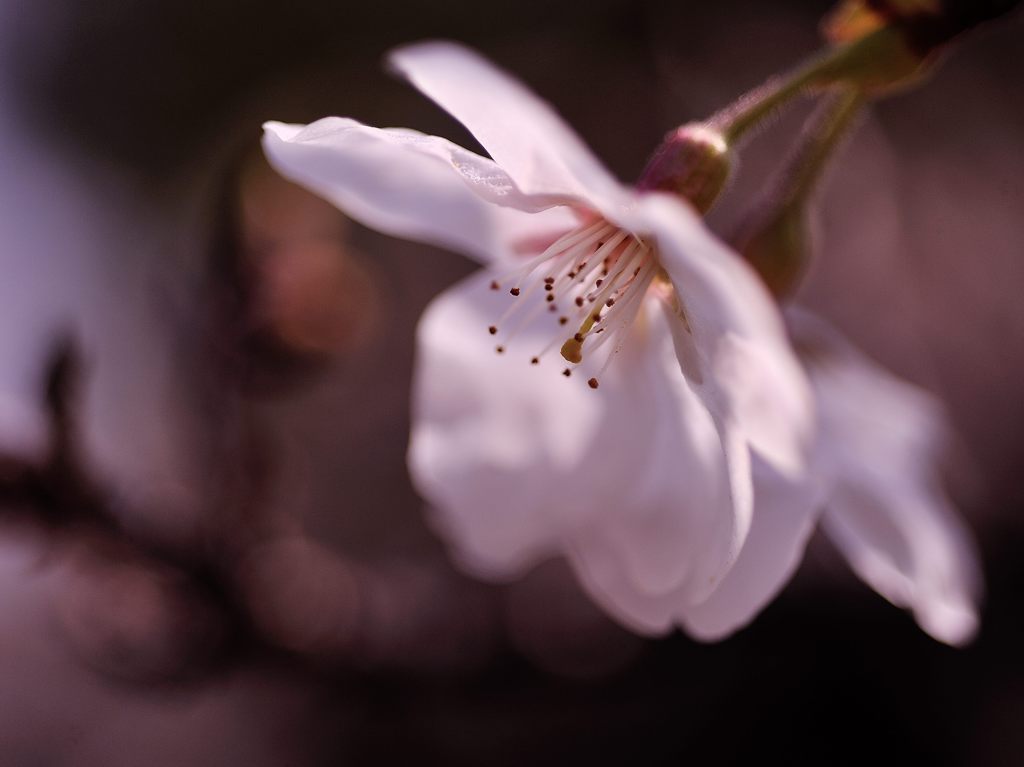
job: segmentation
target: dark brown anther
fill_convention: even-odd
[[[599,241],[595,250],[600,249],[604,244],[604,242],[603,241]]]
[[[500,345],[495,348],[496,353],[501,354],[505,353],[505,347]]]
[[[490,284],[490,289],[496,291],[500,289],[500,284],[496,281],[492,281]]]
[[[546,301],[551,302],[553,302],[555,298],[553,294],[549,293],[546,297]]]
[[[538,365],[540,361],[538,357],[533,357],[530,362],[531,365]]]
[[[575,303],[577,307],[582,307],[584,304],[584,300],[582,297],[578,297],[575,299]]]
[[[603,284],[604,280],[602,279],[597,279],[595,283],[596,288],[597,287],[599,287]]]
[[[554,287],[551,283],[546,283],[543,288],[547,291],[553,291]]]
[[[514,287],[509,290],[511,295],[515,296],[519,296],[520,294],[520,290],[518,287]]]
[[[614,298],[609,298],[606,302],[606,306],[610,308],[610,307],[614,306],[615,300]]]
[[[591,318],[592,322],[597,323],[601,321],[601,315],[598,313],[592,313]]]
[[[549,312],[550,312],[554,313],[558,311],[558,307],[553,303],[548,307]]]
[[[604,329],[603,327],[598,329],[594,332],[597,334],[604,332],[605,328]]]
[[[563,316],[558,318],[560,319],[558,320],[560,325],[566,325],[568,321],[568,317]]]
[[[567,368],[563,370],[562,375],[568,378],[569,377],[571,376],[571,370]]]
[[[584,339],[583,335],[577,332],[574,336],[574,340],[579,343],[582,343]]]
[[[598,389],[599,383],[597,379],[592,377],[588,380],[588,384],[590,388],[594,389]]]
[[[555,278],[550,276],[544,278],[544,283],[549,285],[554,283],[555,282]]]
[[[569,272],[569,277],[570,281],[572,279],[576,276],[576,272]]]
[[[488,328],[487,327],[487,332],[491,334],[492,336],[498,332],[498,329],[492,325]]]

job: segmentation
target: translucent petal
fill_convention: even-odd
[[[467,151],[446,140],[403,129],[376,129],[345,118],[326,118],[304,127],[271,122],[265,125],[264,150],[271,163],[281,174],[326,198],[359,222],[388,234],[449,248],[484,263],[514,257],[525,242],[552,237],[575,225],[576,219],[556,196],[524,195],[507,175],[491,161]]]
[[[819,402],[820,424],[819,472],[832,484],[832,494],[822,521],[825,529],[862,579],[894,604],[912,609],[921,627],[939,640],[952,644],[963,644],[975,634],[978,621],[976,603],[980,585],[980,573],[973,539],[942,490],[937,472],[938,451],[944,446],[948,428],[942,408],[928,393],[889,374],[856,351],[830,327],[805,315],[794,316],[794,333],[808,356],[812,380]]]
[[[639,234],[654,239],[661,263],[672,282],[678,301],[671,308],[680,315],[672,327],[679,361],[691,385],[724,427],[737,427],[746,441],[777,469],[794,477],[800,474],[813,428],[813,399],[803,370],[790,346],[778,308],[754,272],[706,229],[692,210],[682,202],[661,193],[642,196],[634,209],[626,214],[624,222]]]
[[[754,461],[754,495],[755,511],[751,528],[737,560],[716,590],[702,603],[686,610],[683,622],[689,634],[708,641],[721,639],[749,623],[786,584],[799,565],[808,539],[813,531],[821,505],[822,489],[818,483],[790,481],[759,460]]]
[[[537,559],[555,553],[563,527],[594,509],[597,499],[590,491],[586,466],[607,428],[601,400],[591,396],[584,377],[576,376],[568,380],[559,373],[565,364],[554,351],[533,367],[529,362],[554,332],[552,315],[546,312],[515,336],[504,355],[495,354],[496,339],[487,330],[512,299],[506,291],[489,291],[490,273],[480,273],[454,286],[432,302],[420,320],[413,386],[413,420],[408,461],[416,487],[434,507],[432,521],[470,571],[485,577],[502,578],[519,574]]]
[[[627,192],[608,172],[575,133],[553,109],[515,79],[469,49],[450,42],[430,42],[398,49],[389,57],[393,67],[422,92],[466,126],[493,158],[526,193],[569,195],[584,204],[596,197],[609,200],[627,198]]]

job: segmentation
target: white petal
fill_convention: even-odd
[[[611,616],[630,629],[638,633],[655,636],[667,633],[674,627],[676,614],[684,601],[673,591],[656,594],[646,593],[637,587],[623,572],[621,559],[611,542],[604,537],[600,529],[593,529],[574,537],[566,549],[568,559],[587,594]]]
[[[821,469],[833,482],[833,493],[823,519],[824,527],[860,577],[894,604],[912,609],[921,627],[940,641],[962,645],[975,634],[978,620],[976,602],[980,578],[974,543],[941,488],[935,460],[948,428],[940,405],[926,392],[894,377],[866,359],[824,324],[802,316],[795,324],[796,336],[807,350],[812,379],[818,397],[821,432]]]
[[[722,639],[750,622],[781,589],[796,570],[817,517],[821,492],[819,488],[789,481],[762,463],[757,467],[755,486],[757,509],[752,528],[738,559],[714,590],[702,603],[694,604],[685,584],[665,592],[651,593],[640,588],[624,569],[615,540],[599,528],[591,528],[587,534],[576,537],[567,551],[586,591],[610,614],[628,627],[640,633],[659,635],[678,625],[697,638],[707,641]]]
[[[524,195],[492,161],[467,151],[446,140],[403,129],[376,129],[345,118],[326,118],[304,127],[273,122],[265,124],[264,150],[272,165],[283,175],[331,201],[351,217],[368,226],[388,234],[453,249],[484,263],[514,256],[520,244],[558,234],[573,226],[576,220],[567,208],[552,208],[561,202],[558,198]]]
[[[824,528],[843,553],[856,573],[875,590],[895,605],[912,609],[920,626],[938,640],[954,645],[961,645],[971,640],[979,627],[976,601],[977,581],[976,556],[969,534],[942,493],[928,494],[921,489],[891,488],[877,494],[865,494],[843,486],[833,496],[823,519]]]
[[[434,523],[467,568],[482,577],[502,578],[518,574],[537,559],[555,552],[561,524],[594,508],[598,499],[589,493],[588,461],[599,445],[602,431],[602,401],[590,395],[583,377],[566,380],[559,372],[564,365],[553,352],[535,367],[528,363],[552,335],[539,332],[554,316],[543,311],[540,319],[517,335],[504,355],[495,354],[495,338],[486,330],[514,299],[505,292],[489,291],[490,274],[481,273],[456,285],[433,301],[420,320],[413,386],[413,420],[409,453],[410,470],[419,492],[435,506]]]
[[[624,401],[610,403],[624,411],[627,417],[617,428],[614,443],[606,445],[607,451],[620,451],[616,465],[628,464],[627,482],[629,491],[623,507],[606,504],[587,524],[598,529],[622,564],[622,574],[637,591],[650,596],[673,592],[676,606],[703,601],[732,565],[747,527],[741,518],[750,514],[734,505],[726,475],[720,438],[712,418],[681,377],[667,326],[657,306],[647,305],[626,351],[632,356],[614,363],[624,381],[607,381],[626,390]]]
[[[416,87],[463,124],[477,139],[494,159],[516,182],[524,192],[567,195],[585,203],[596,197],[609,200],[624,198],[625,191],[551,107],[516,80],[471,50],[450,42],[430,42],[397,49],[390,56],[391,64]]]
[[[461,284],[431,304],[421,324],[414,387],[415,410],[409,462],[417,488],[434,506],[434,524],[467,569],[489,578],[514,577],[540,558],[562,551],[572,555],[586,585],[593,541],[605,541],[616,577],[626,582],[624,594],[640,593],[639,604],[671,592],[670,608],[701,601],[731,564],[734,526],[718,436],[711,419],[681,378],[665,325],[647,324],[661,316],[652,306],[596,391],[586,387],[585,362],[568,381],[559,374],[565,363],[554,353],[537,367],[527,364],[530,356],[560,331],[548,312],[510,341],[505,355],[494,354],[494,339],[485,330],[510,297],[487,289],[490,277],[484,273]],[[593,591],[596,600],[625,621],[633,608]]]
[[[653,194],[640,197],[634,210],[625,215],[622,223],[655,240],[660,259],[675,288],[684,317],[673,326],[677,352],[686,377],[710,409],[725,425],[736,426],[754,449],[779,470],[794,477],[800,473],[813,426],[813,401],[806,377],[789,344],[778,308],[755,273],[737,256],[711,234],[687,205],[667,195]]]
[[[738,559],[719,586],[706,601],[687,610],[683,621],[690,634],[707,641],[721,639],[749,623],[782,588],[788,581],[801,561],[807,541],[813,531],[821,504],[822,490],[817,483],[790,481],[760,461],[754,461],[754,489],[755,509],[752,525]]]

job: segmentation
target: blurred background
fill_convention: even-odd
[[[562,563],[550,561],[521,582],[501,587],[473,582],[453,570],[426,524],[404,466],[414,327],[427,300],[473,268],[462,258],[372,234],[272,173],[259,152],[260,124],[267,119],[301,122],[336,113],[372,124],[409,126],[476,147],[462,128],[380,66],[390,46],[430,37],[456,38],[482,50],[549,99],[622,179],[633,179],[668,128],[706,115],[817,48],[826,2],[592,0],[585,9],[546,2],[355,4],[318,0],[133,0],[2,0],[0,18],[0,765],[52,765],[703,764],[802,763],[1024,764],[1024,556],[1024,356],[1024,110],[1020,12],[965,37],[928,84],[874,106],[832,173],[815,218],[818,257],[800,296],[881,362],[944,398],[961,439],[947,474],[950,489],[980,540],[988,588],[980,637],[965,650],[943,647],[852,577],[826,543],[816,538],[794,583],[747,629],[721,644],[703,645],[680,635],[647,642],[613,625],[580,595]],[[746,148],[739,176],[711,224],[728,236],[808,111],[799,107]]]

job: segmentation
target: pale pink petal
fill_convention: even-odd
[[[685,628],[692,636],[709,642],[722,639],[749,623],[782,588],[799,565],[808,539],[813,530],[820,504],[821,488],[791,482],[759,461],[755,470],[757,513],[745,544],[736,562],[710,595],[695,604],[686,584],[664,592],[652,593],[641,588],[629,577],[614,538],[605,529],[595,528],[575,538],[568,550],[569,557],[587,593],[616,619],[637,632],[654,635],[663,634],[676,626]]]
[[[613,531],[595,525],[574,538],[566,548],[571,562],[588,594],[616,619],[637,632],[654,635],[663,634],[675,626],[684,627],[692,636],[707,641],[719,640],[748,624],[784,586],[798,566],[817,517],[819,491],[807,485],[793,483],[769,469],[761,467],[775,475],[766,486],[763,477],[755,482],[757,509],[750,532],[736,562],[703,602],[693,603],[692,584],[686,583],[666,591],[652,592],[644,589],[630,574]]]
[[[819,404],[821,436],[820,472],[832,483],[833,491],[822,523],[859,576],[894,604],[912,609],[921,627],[937,639],[953,645],[970,641],[978,626],[977,597],[980,587],[979,567],[972,537],[949,503],[938,476],[938,454],[944,445],[948,426],[941,406],[926,392],[894,377],[864,357],[823,323],[802,315],[793,324],[796,337],[806,354]]]
[[[326,118],[304,127],[273,122],[265,124],[264,149],[271,164],[283,175],[322,196],[365,225],[391,235],[449,248],[485,263],[515,256],[521,243],[550,237],[576,225],[576,217],[554,197],[523,194],[494,163],[442,139],[403,129],[376,129],[345,118]]]
[[[529,357],[559,331],[547,311],[510,340],[505,355],[494,354],[495,339],[485,329],[508,303],[507,293],[488,291],[488,274],[467,280],[434,302],[423,317],[414,386],[414,420],[409,459],[416,486],[433,505],[432,522],[465,569],[487,578],[514,578],[539,559],[559,553],[568,555],[586,589],[611,615],[646,634],[677,623],[686,607],[707,598],[735,559],[733,510],[725,477],[720,439],[711,418],[682,379],[664,320],[656,306],[647,306],[615,365],[606,371],[597,390],[587,388],[582,367],[568,381],[558,373],[565,364],[555,354],[537,366],[528,365]]]
[[[553,351],[536,367],[527,360],[560,331],[547,312],[512,338],[504,355],[496,355],[487,327],[504,308],[509,296],[486,289],[490,278],[485,274],[464,282],[434,302],[423,318],[414,384],[414,420],[409,462],[417,487],[434,506],[434,526],[449,543],[464,567],[479,575],[494,578],[513,577],[544,556],[579,550],[588,540],[606,540],[619,575],[644,600],[670,591],[674,607],[703,599],[731,564],[733,532],[732,510],[721,464],[721,445],[711,419],[681,378],[665,325],[655,306],[644,312],[618,362],[606,371],[597,390],[586,387],[586,361],[568,380],[559,374],[565,363]],[[614,615],[628,613],[630,605],[623,605]]]
[[[624,223],[642,236],[651,237],[678,296],[670,308],[680,314],[673,330],[680,363],[691,385],[724,427],[737,428],[754,449],[780,471],[795,477],[802,469],[813,426],[813,401],[806,377],[789,344],[777,306],[753,270],[708,231],[690,207],[668,195],[652,194],[641,197],[633,210],[624,215]]]
[[[665,634],[674,628],[678,611],[683,602],[674,591],[654,594],[642,592],[623,572],[622,563],[612,541],[608,540],[601,529],[591,529],[576,535],[566,547],[566,555],[587,594],[613,618],[637,633],[654,636]]]
[[[603,403],[587,388],[585,376],[566,379],[559,374],[564,365],[555,350],[534,367],[529,363],[553,335],[552,316],[546,312],[515,336],[504,355],[495,354],[496,339],[487,330],[513,299],[507,293],[488,290],[490,275],[481,273],[463,281],[434,300],[420,320],[413,386],[413,419],[408,462],[416,487],[434,507],[432,521],[464,566],[482,577],[501,578],[519,574],[529,565],[555,551],[561,524],[592,511],[600,499],[590,491],[602,477],[597,466],[592,476],[587,462],[604,437]]]
[[[569,195],[585,204],[596,196],[608,200],[625,198],[626,192],[554,110],[516,80],[471,50],[451,42],[429,42],[401,48],[391,53],[391,64],[416,87],[463,124],[525,193]]]
[[[968,531],[941,492],[928,493],[922,489],[890,487],[884,492],[863,493],[860,488],[840,486],[833,496],[823,519],[824,528],[862,579],[893,604],[911,609],[921,627],[938,640],[959,646],[971,640],[978,629],[976,554]]]
[[[607,380],[623,388],[623,401],[608,403],[628,415],[617,428],[614,444],[605,445],[606,451],[620,450],[616,463],[628,465],[625,505],[606,505],[587,524],[599,528],[622,564],[623,574],[639,592],[649,595],[676,593],[676,605],[700,602],[710,593],[733,564],[743,534],[728,484],[720,438],[712,418],[684,381],[673,353],[667,323],[656,305],[648,304],[622,353],[630,356],[614,362],[622,381]]]
[[[754,495],[755,511],[751,528],[737,560],[716,590],[702,603],[688,609],[682,621],[689,634],[706,641],[714,641],[725,637],[749,623],[777,594],[789,580],[801,561],[806,544],[814,528],[822,502],[823,491],[820,484],[812,482],[792,482],[760,461],[754,461]]]

